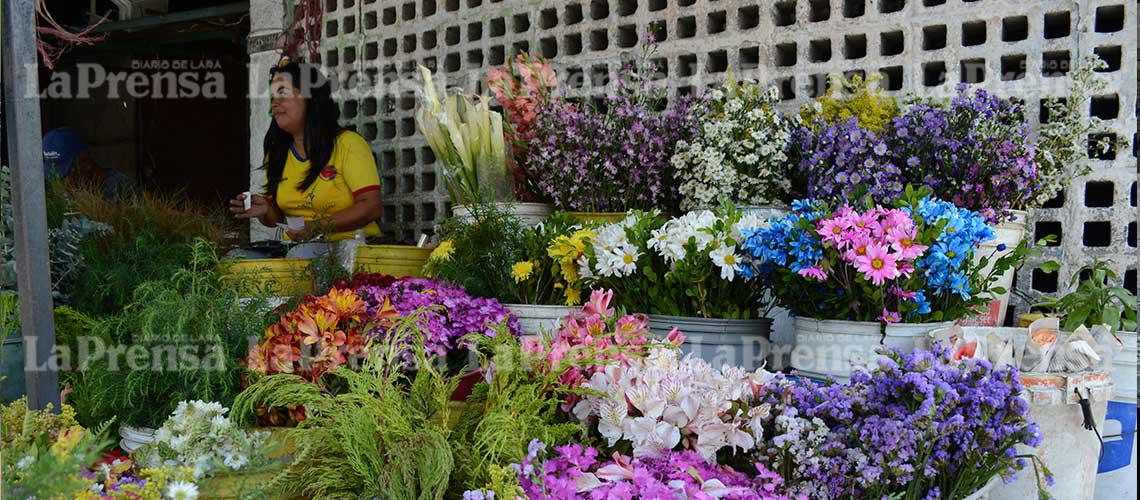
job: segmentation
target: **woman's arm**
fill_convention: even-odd
[[[277,204],[273,197],[264,197],[267,203],[266,213],[258,218],[261,223],[262,224],[268,227],[275,227],[285,219],[284,214],[281,208]]]
[[[300,231],[286,231],[292,241],[301,241],[310,237],[319,232],[328,233],[339,233],[357,230],[379,219],[382,211],[381,196],[379,190],[371,190],[355,196],[353,205],[324,219],[315,220],[309,223],[305,229]]]
[[[253,194],[248,196],[250,197],[248,210],[244,208],[245,200],[247,195],[243,193],[230,200],[230,211],[235,214],[237,218],[252,218],[256,217],[263,225],[270,227],[274,227],[284,219],[284,213],[277,204],[273,197]]]

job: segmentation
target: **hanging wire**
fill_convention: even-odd
[[[104,22],[108,20],[108,16],[103,16],[100,20],[77,32],[70,31],[55,20],[49,11],[44,0],[36,0],[37,24],[36,28],[37,36],[37,48],[44,65],[49,69],[54,69],[54,65],[64,53],[76,46],[89,44],[104,40],[105,36],[91,34],[93,30]]]
[[[320,63],[320,55],[319,51],[322,33],[323,15],[323,9],[321,0],[299,0],[295,6],[292,20],[289,26],[280,35],[277,42],[276,48],[281,55],[296,60],[300,60],[302,49],[307,53],[309,62]]]

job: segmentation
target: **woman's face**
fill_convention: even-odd
[[[304,96],[293,84],[290,75],[282,73],[274,76],[271,83],[271,112],[278,127],[287,133],[295,134],[304,131],[306,104]]]

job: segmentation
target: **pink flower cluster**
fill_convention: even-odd
[[[540,103],[551,97],[557,86],[556,74],[546,61],[540,56],[522,53],[505,66],[488,69],[487,82],[489,88],[503,108],[508,125],[505,129],[505,137],[511,144],[515,167],[514,171],[518,194],[526,201],[533,196],[528,186],[532,181],[529,171],[523,163],[527,155],[528,144],[535,138],[534,124],[537,118],[537,109]]]
[[[909,213],[902,210],[876,207],[865,212],[859,212],[845,205],[831,218],[819,220],[816,231],[821,237],[824,245],[828,245],[838,250],[843,261],[853,266],[867,280],[876,285],[882,285],[889,280],[909,277],[914,270],[914,261],[923,255],[928,247],[917,243],[917,228]],[[827,272],[819,267],[801,270],[800,274],[822,281],[827,278]]]
[[[613,290],[595,290],[581,311],[567,316],[561,327],[547,345],[537,340],[524,338],[522,344],[524,352],[541,357],[535,369],[541,373],[548,373],[555,367],[570,358],[575,365],[561,375],[560,383],[571,388],[581,386],[596,372],[601,371],[607,363],[628,363],[632,356],[643,355],[648,338],[648,319],[644,314],[638,314],[616,317],[616,311],[609,306],[613,296]],[[675,329],[667,339],[679,347],[685,338]],[[572,394],[562,406],[568,412],[580,398]]]

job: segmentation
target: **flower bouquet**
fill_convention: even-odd
[[[1032,203],[1040,186],[1036,153],[1020,104],[1013,100],[1001,100],[980,88],[970,93],[965,83],[958,86],[958,95],[947,104],[939,102],[912,104],[901,116],[894,118],[884,135],[896,165],[905,165],[905,178],[910,184],[927,186],[935,196],[979,213],[990,223],[998,223],[1012,218],[1011,210],[1020,210]]]
[[[648,312],[653,302],[650,298],[651,291],[658,287],[655,269],[662,269],[665,264],[653,261],[662,259],[648,249],[653,239],[653,234],[664,225],[657,211],[647,212],[634,210],[629,212],[619,221],[598,226],[590,243],[576,262],[577,266],[576,272],[584,283],[595,289],[606,289],[614,291],[622,305],[630,311]]]
[[[822,319],[913,323],[951,321],[964,317],[987,301],[983,296],[999,273],[1014,266],[1026,254],[1020,251],[1002,258],[987,274],[982,272],[990,260],[984,256],[980,262],[971,257],[981,243],[994,237],[981,214],[960,208],[909,188],[895,209],[876,205],[860,211],[847,204],[835,209],[821,201],[796,201],[792,215],[772,222],[770,227],[747,230],[742,249],[752,255],[758,272],[768,281],[779,304],[800,316]]]
[[[496,299],[471,296],[461,287],[439,280],[412,278],[404,278],[396,281],[386,287],[364,287],[356,290],[364,300],[366,313],[375,317],[404,318],[417,314],[416,320],[424,331],[424,349],[429,355],[445,357],[458,349],[471,346],[470,339],[463,338],[471,333],[493,337],[498,333],[497,327],[505,322],[506,330],[517,337],[520,333],[517,322]],[[397,328],[397,322],[378,322],[366,333],[371,337],[385,338],[390,335],[400,334],[408,328]],[[411,361],[411,351],[405,351],[405,356]],[[409,335],[404,342],[413,340]]]
[[[779,100],[776,88],[766,88],[755,82],[739,82],[730,76],[724,85],[707,94],[699,110],[701,123],[697,136],[690,141],[679,141],[672,162],[675,169],[681,198],[680,207],[684,210],[712,208],[722,196],[739,205],[755,206],[786,205],[791,185],[789,178],[787,153],[799,120],[797,115],[784,116],[774,106]]]
[[[628,65],[618,75],[615,92],[606,97],[603,106],[549,99],[537,107],[534,128],[534,140],[530,145],[526,163],[537,179],[543,195],[551,199],[558,209],[582,212],[623,212],[633,209],[674,208],[678,202],[670,160],[678,142],[692,137],[698,128],[693,99],[686,97],[671,98],[664,111],[656,111],[655,106],[663,96],[664,89],[648,80],[652,70],[644,64]]]
[[[310,296],[295,310],[283,315],[277,323],[266,329],[261,342],[250,349],[246,362],[252,372],[261,376],[280,373],[294,374],[317,384],[322,374],[335,367],[359,360],[368,350],[370,330],[396,316],[396,312],[389,302],[370,308],[353,290],[333,288],[327,295],[319,297]]]
[[[526,163],[530,143],[535,137],[536,110],[548,100],[553,98],[553,94],[558,85],[556,74],[542,56],[522,52],[513,60],[508,60],[505,66],[489,69],[487,73],[487,85],[501,106],[507,121],[505,129],[506,137],[512,148],[511,160],[515,194],[523,202],[537,201],[539,194],[537,180]]]
[[[208,403],[201,401],[184,401],[179,403],[173,414],[155,433],[155,441],[137,451],[135,456],[149,467],[168,466],[190,467],[196,479],[222,471],[238,471],[257,461],[260,452],[267,442],[270,433],[262,431],[248,432],[240,428],[225,415],[229,410],[217,402]]]
[[[953,363],[949,351],[939,345],[932,351],[916,351],[907,355],[885,350],[872,371],[853,373],[851,383],[821,385],[805,380],[765,385],[752,411],[759,415],[756,457],[784,478],[790,491],[814,498],[837,498],[962,499],[987,486],[998,477],[1007,478],[1028,465],[1015,448],[1020,445],[1036,446],[1043,438],[1031,418],[1028,402],[1020,397],[1022,389],[1016,369],[1010,366],[995,368],[982,359]]]
[[[530,445],[526,459],[516,466],[521,497],[528,499],[551,499],[568,500],[584,498],[597,499],[620,498],[723,498],[743,500],[780,500],[793,498],[783,493],[783,478],[758,463],[754,464],[755,471],[750,473],[741,472],[730,467],[711,464],[692,451],[668,451],[660,454],[633,458],[615,453],[612,460],[599,460],[599,452],[596,448],[573,444],[555,447],[556,456],[545,457],[545,445],[536,439]],[[470,498],[489,499],[480,492],[472,492]]]
[[[454,205],[468,205],[481,202],[506,201],[511,199],[509,176],[506,163],[505,139],[501,115],[490,109],[490,104],[484,98],[474,103],[469,96],[452,94],[440,101],[430,71],[420,66],[423,82],[421,106],[416,110],[416,122],[422,134],[445,170],[446,187]]]

